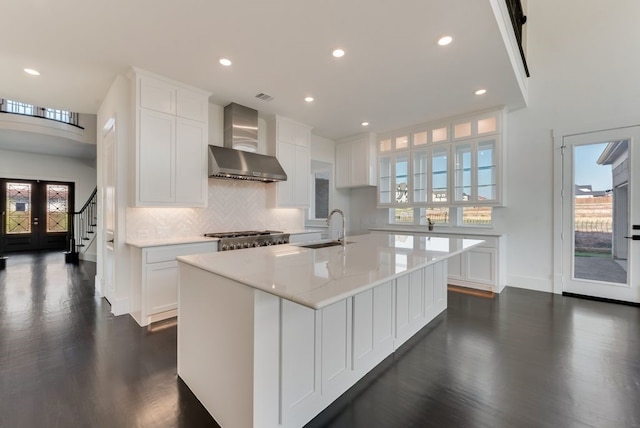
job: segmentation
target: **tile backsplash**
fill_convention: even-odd
[[[208,195],[209,203],[207,208],[127,208],[127,239],[146,239],[169,238],[199,235],[210,232],[271,229],[276,230],[299,229],[304,226],[304,209],[278,209],[269,207],[266,187],[273,184],[226,180],[209,179]]]

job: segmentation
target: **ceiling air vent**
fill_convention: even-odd
[[[267,94],[263,93],[260,93],[255,96],[255,97],[264,101],[270,101],[274,99],[275,98]]]

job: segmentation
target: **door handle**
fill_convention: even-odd
[[[626,239],[639,240],[640,240],[640,235],[634,235],[630,236],[625,236]]]

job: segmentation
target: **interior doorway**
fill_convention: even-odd
[[[2,226],[0,230],[0,249],[4,252],[51,250],[67,250],[68,230],[70,218],[69,212],[73,213],[74,201],[74,183],[35,180],[13,179],[0,179],[0,211],[2,215]]]
[[[562,136],[562,141],[556,141],[561,168],[559,194],[560,208],[556,210],[556,221],[560,220],[560,231],[555,248],[560,249],[561,280],[562,292],[620,301],[640,303],[640,245],[632,237],[636,227],[640,229],[640,197],[634,197],[633,188],[640,188],[640,161],[637,154],[640,140],[640,126],[622,128]]]

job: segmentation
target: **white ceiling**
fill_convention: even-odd
[[[95,113],[116,75],[134,65],[212,92],[211,101],[222,106],[234,101],[259,110],[262,116],[281,114],[314,127],[313,134],[335,139],[362,132],[361,121],[371,122],[370,131],[380,132],[498,105],[521,107],[524,102],[488,0],[418,0],[390,1],[230,0],[223,2],[212,0],[111,0],[107,1],[53,0],[21,0],[2,3],[3,41],[0,50],[0,97],[85,113]],[[441,34],[453,35],[455,42],[444,48],[435,43]],[[345,57],[336,60],[330,53],[337,46],[347,51]],[[41,71],[40,77],[27,76],[22,70],[27,66]],[[276,98],[268,103],[254,98],[261,91]],[[230,58],[234,64],[226,69],[217,63],[222,56]],[[486,96],[473,95],[477,88],[487,88]],[[309,94],[316,99],[309,105],[302,99]]]

